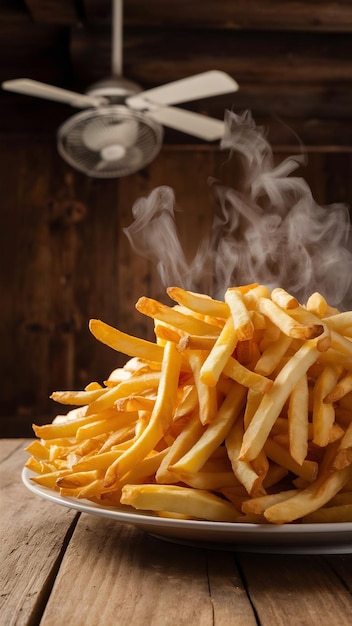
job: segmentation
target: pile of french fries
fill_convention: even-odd
[[[37,484],[57,490],[63,496],[87,499],[104,506],[129,506],[166,517],[241,523],[274,523],[352,522],[352,311],[341,312],[329,306],[322,294],[314,293],[303,306],[284,289],[253,284],[227,289],[224,302],[174,286],[167,289],[172,307],[144,296],[136,303],[137,310],[154,320],[155,343],[128,335],[98,320],[90,320],[90,330],[97,339],[128,357],[125,367],[115,369],[104,383],[92,382],[83,390],[54,392],[51,397],[57,402],[71,407],[66,414],[57,416],[52,423],[33,427],[37,438],[26,449],[31,456],[25,465],[36,474],[32,479]]]

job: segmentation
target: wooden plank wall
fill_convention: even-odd
[[[193,258],[199,240],[208,233],[214,215],[207,179],[215,175],[231,186],[236,175],[231,162],[226,163],[224,154],[206,147],[165,146],[157,159],[145,170],[120,180],[91,180],[68,167],[57,154],[55,145],[51,138],[14,136],[0,139],[1,195],[2,222],[0,247],[1,303],[1,357],[0,361],[1,403],[0,414],[1,434],[7,436],[31,436],[31,422],[44,423],[57,409],[48,396],[55,389],[81,388],[93,380],[103,380],[113,368],[123,363],[124,359],[96,341],[88,332],[88,320],[95,316],[125,331],[147,338],[152,338],[151,322],[135,311],[134,304],[139,296],[163,297],[164,290],[160,283],[155,266],[133,252],[122,230],[132,222],[131,210],[135,201],[160,185],[169,185],[174,189],[178,205],[177,222],[183,248],[188,258]],[[308,164],[303,173],[318,203],[347,202],[352,206],[352,155],[347,153],[309,153]],[[280,161],[285,155],[277,153],[276,158]]]

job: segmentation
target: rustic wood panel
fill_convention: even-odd
[[[146,88],[216,67],[225,71],[238,80],[241,89],[235,94],[187,104],[186,107],[222,119],[226,107],[239,111],[250,109],[260,123],[272,126],[272,142],[279,148],[294,145],[297,133],[308,149],[334,150],[338,149],[351,150],[352,144],[351,116],[352,104],[352,82],[351,3],[346,0],[337,3],[321,0],[310,2],[240,2],[220,1],[168,3],[155,0],[147,4],[138,0],[126,0],[124,7],[123,52],[125,75]],[[23,76],[82,91],[111,73],[111,1],[61,2],[55,0],[27,0],[26,5],[5,1],[0,11],[0,81]],[[73,112],[68,107],[0,91],[0,132],[12,133],[16,132],[55,133],[57,128]],[[190,136],[167,129],[164,142],[171,144],[195,145],[199,142]]]
[[[166,298],[154,263],[135,254],[122,230],[131,224],[133,203],[160,185],[167,185],[174,189],[177,209],[176,224],[187,261],[193,259],[199,243],[208,232],[213,218],[214,203],[207,177],[216,178],[235,188],[238,171],[224,153],[207,149],[165,146],[156,160],[146,169],[132,176],[115,180],[92,180],[74,171],[58,156],[54,142],[47,138],[25,141],[20,137],[13,137],[11,143],[4,137],[0,142],[1,191],[3,225],[0,244],[2,297],[1,301],[2,355],[0,366],[2,385],[0,420],[3,434],[31,436],[31,421],[45,421],[59,409],[48,397],[54,389],[81,388],[92,380],[102,381],[114,367],[122,364],[126,359],[97,342],[89,333],[88,322],[91,317],[96,317],[138,336],[153,338],[152,322],[136,311],[134,305],[141,295]],[[310,185],[315,199],[321,204],[340,202],[352,203],[352,155],[347,153],[308,154],[308,164],[299,171]],[[197,288],[208,293],[212,291],[211,281],[204,276]],[[286,157],[286,153],[275,153],[278,161]],[[16,416],[8,421],[7,415]]]
[[[124,0],[124,15],[127,24],[142,24],[148,22],[149,24],[175,26],[187,24],[193,28],[206,28],[273,30],[285,30],[336,31],[340,32],[352,30],[352,11],[349,0],[342,0],[335,2],[328,0],[310,0],[310,2],[291,0],[279,3],[274,0],[262,0],[258,2],[239,0],[234,1],[230,0],[195,0],[191,3],[187,0],[177,0],[166,2],[162,0],[149,0],[147,4],[140,0]],[[63,3],[58,0],[26,0],[26,4],[34,19],[40,22],[73,24],[80,14],[77,4],[85,7],[82,13],[88,21],[106,21],[110,18],[111,0],[83,0],[82,4],[70,0]]]

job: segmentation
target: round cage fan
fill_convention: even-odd
[[[126,107],[115,105],[111,105],[106,107],[85,111],[74,116],[64,123],[58,130],[58,150],[62,157],[75,168],[92,177],[106,178],[126,176],[143,168],[155,158],[161,148],[163,135],[162,127],[151,119],[135,111],[131,111]]]
[[[112,41],[112,78],[105,79],[94,85],[84,95],[26,78],[5,81],[2,85],[4,89],[24,94],[62,102],[85,110],[71,117],[57,130],[58,152],[71,166],[89,176],[103,178],[122,177],[142,169],[156,157],[162,146],[164,125],[207,141],[222,139],[224,131],[224,121],[179,108],[173,105],[236,91],[238,83],[223,71],[212,70],[144,91],[137,85],[122,76],[122,0],[113,0]]]

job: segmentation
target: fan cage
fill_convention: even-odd
[[[155,159],[161,148],[163,137],[163,127],[143,113],[131,110],[124,106],[113,106],[108,106],[81,112],[73,116],[59,127],[57,134],[57,144],[59,153],[64,160],[76,169],[93,178],[112,178],[126,176],[142,169]],[[88,124],[92,122],[102,123],[103,125],[118,124],[127,121],[132,121],[138,124],[135,141],[132,146],[127,148],[125,156],[115,161],[103,162],[99,150],[92,150],[83,143],[83,133]]]

